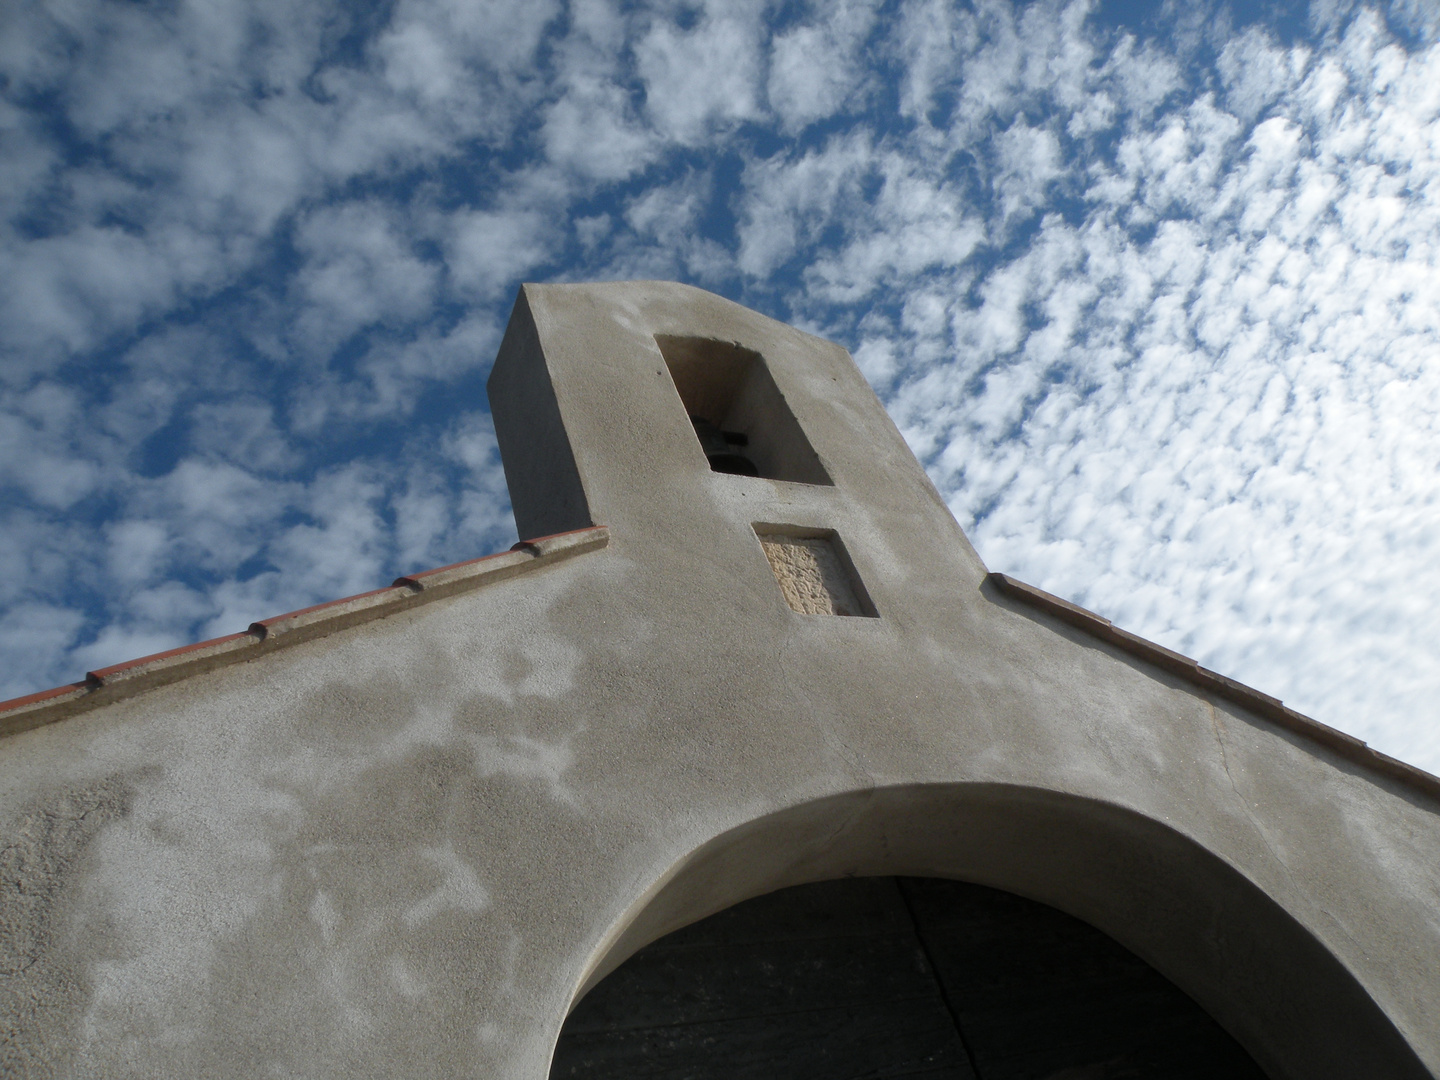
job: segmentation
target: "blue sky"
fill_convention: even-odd
[[[251,620],[384,584],[398,574],[502,549],[515,539],[482,387],[518,282],[667,277],[713,290],[848,346],[989,565],[1054,591],[1419,765],[1440,772],[1440,27],[1426,4],[950,3],[925,0],[620,4],[589,0],[399,0],[361,5],[279,0],[143,3],[17,0],[0,12],[0,697],[74,680],[87,669],[245,627]]]

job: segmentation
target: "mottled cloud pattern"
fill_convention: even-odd
[[[508,545],[514,538],[482,386],[519,281],[653,277],[685,279],[847,344],[989,565],[1054,591],[1428,769],[1440,769],[1440,25],[1422,3],[1213,6],[1064,2],[611,3],[600,0],[396,0],[393,4],[19,2],[0,12],[0,697],[74,679],[83,671]]]

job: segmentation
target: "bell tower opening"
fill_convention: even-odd
[[[815,485],[832,485],[832,481],[759,353],[736,343],[697,337],[658,335],[654,337],[712,471]]]

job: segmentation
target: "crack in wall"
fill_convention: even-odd
[[[1275,849],[1262,823],[1251,805],[1239,790],[1230,767],[1224,736],[1225,729],[1212,702],[1206,697],[1205,703],[1210,712],[1214,732],[1221,756],[1221,762],[1231,787],[1240,805],[1266,850],[1282,869],[1296,891],[1301,896],[1329,921],[1330,925],[1347,939],[1354,946],[1358,946],[1354,936],[1340,919],[1322,903],[1317,902],[1314,890],[1305,888],[1284,857]]]
[[[1220,753],[1221,764],[1233,793],[1242,810],[1269,854],[1285,871],[1286,875],[1293,877],[1285,860],[1271,843],[1266,831],[1259,819],[1255,815],[1251,806],[1239,789],[1229,763],[1225,739],[1225,731],[1212,701],[1208,697],[1203,699],[1210,715],[1212,726]]]

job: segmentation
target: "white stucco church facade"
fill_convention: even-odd
[[[232,636],[95,672],[77,684],[0,705],[0,990],[4,991],[0,1073],[33,1077],[490,1077],[543,1080],[548,1076],[1126,1076],[1125,1051],[1071,1051],[1070,1073],[1027,1066],[985,1023],[1037,1039],[1065,1024],[1009,1005],[986,1013],[984,978],[944,973],[976,933],[944,923],[962,885],[981,907],[1062,927],[1030,975],[992,948],[1007,978],[1033,987],[1087,933],[1194,1015],[1184,1028],[1271,1078],[1440,1077],[1440,781],[1063,601],[985,568],[845,350],[692,287],[638,282],[523,287],[490,381],[492,410],[522,543],[510,552],[404,578],[373,593],[262,621]],[[1060,1011],[1118,984],[1121,960],[1090,959]],[[591,991],[611,994],[568,1044],[561,1032]],[[1052,1042],[1078,1048],[1099,1018]],[[812,967],[819,1002],[794,1004]]]

